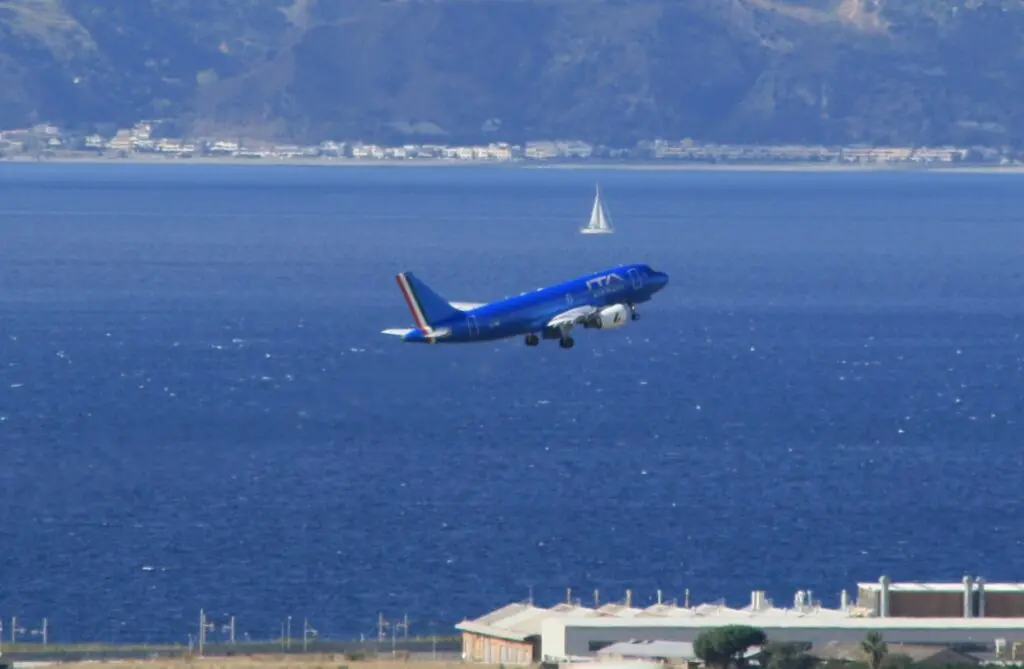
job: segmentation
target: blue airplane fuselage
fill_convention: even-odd
[[[618,304],[633,305],[646,302],[667,284],[668,276],[643,264],[624,264],[558,284],[462,311],[454,309],[443,318],[430,323],[428,328],[418,327],[403,335],[402,339],[407,342],[438,343],[458,343],[490,341],[535,333],[547,338],[558,337],[547,327],[554,317],[578,307],[603,308]],[[416,297],[407,297],[408,302],[418,301]],[[442,331],[444,336],[435,336]]]

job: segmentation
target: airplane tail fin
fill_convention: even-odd
[[[418,328],[426,332],[432,329],[441,322],[464,313],[454,307],[446,300],[432,290],[410,272],[404,272],[396,275],[396,281],[404,296]]]

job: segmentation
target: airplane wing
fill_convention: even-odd
[[[561,330],[563,334],[568,333],[574,326],[582,323],[599,311],[596,307],[590,306],[582,306],[568,310],[557,315],[547,323],[546,327]]]
[[[485,305],[487,303],[477,302],[450,302],[449,304],[456,309],[463,311],[467,311],[478,308]]]

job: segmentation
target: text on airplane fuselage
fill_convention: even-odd
[[[600,288],[606,288],[610,287],[615,283],[621,283],[624,281],[622,277],[615,273],[608,274],[596,277],[587,281],[586,286],[588,290],[594,290]]]

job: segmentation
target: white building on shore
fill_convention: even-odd
[[[869,631],[880,631],[888,643],[940,645],[990,652],[1001,650],[1008,657],[1024,658],[1024,585],[1015,583],[988,584],[965,576],[964,583],[892,583],[884,576],[878,583],[858,584],[858,602],[852,603],[843,592],[839,608],[830,609],[813,600],[809,592],[797,592],[791,608],[776,607],[763,591],[752,592],[750,605],[733,609],[721,602],[690,607],[662,601],[645,608],[633,608],[628,590],[625,602],[587,608],[573,599],[549,609],[526,603],[513,603],[475,620],[466,620],[455,627],[463,633],[463,651],[466,661],[523,665],[535,662],[594,658],[600,650],[616,643],[630,641],[692,642],[706,629],[735,624],[759,627],[774,641],[796,641],[818,645],[830,643],[859,643]],[[986,597],[998,597],[998,614],[990,606],[986,610]]]

